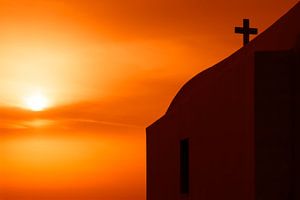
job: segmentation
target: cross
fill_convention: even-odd
[[[250,28],[250,26],[249,19],[243,19],[243,27],[235,27],[235,33],[242,34],[243,34],[243,42],[244,46],[248,44],[249,42],[250,35],[252,34],[254,35],[258,33],[258,29],[254,28]]]

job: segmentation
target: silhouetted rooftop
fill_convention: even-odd
[[[289,50],[295,48],[298,43],[299,46],[300,38],[300,2],[298,2],[289,12],[282,17],[270,27],[265,31],[258,36],[247,45],[243,47],[232,55],[214,66],[205,70],[197,75],[185,84],[180,90],[172,102],[168,109],[166,114],[170,113],[174,109],[180,105],[182,105],[189,101],[193,96],[201,94],[201,88],[206,87],[213,82],[217,81],[219,77],[225,75],[227,71],[237,70],[241,67],[250,67],[254,65],[254,52],[261,51],[272,51]]]

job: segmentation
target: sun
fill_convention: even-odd
[[[33,111],[41,111],[45,109],[48,105],[48,102],[46,97],[40,93],[35,93],[37,94],[33,94],[25,98],[25,107]]]

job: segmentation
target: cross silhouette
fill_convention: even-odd
[[[250,35],[252,34],[254,35],[258,33],[258,29],[256,28],[250,28],[250,26],[249,19],[243,19],[243,27],[235,27],[235,33],[242,34],[243,34],[243,42],[244,46],[248,44],[249,42]]]

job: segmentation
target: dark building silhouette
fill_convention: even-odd
[[[268,29],[238,51],[218,64],[200,73],[183,86],[170,105],[165,115],[147,128],[147,200],[179,200],[183,199],[196,200],[300,200],[300,194],[300,2],[294,8]]]

